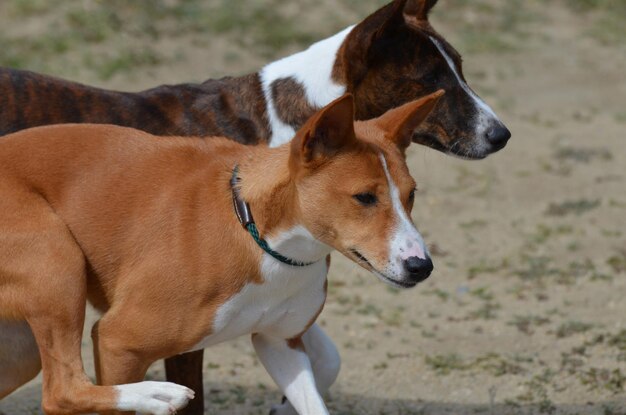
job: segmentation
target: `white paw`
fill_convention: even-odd
[[[175,413],[186,406],[190,400],[194,398],[194,392],[190,389],[173,383],[145,381],[140,383],[121,385],[115,387],[118,392],[117,409],[121,411],[135,411],[141,413],[156,415],[171,415]]]

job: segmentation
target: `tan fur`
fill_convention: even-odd
[[[80,357],[80,344],[86,298],[105,313],[93,331],[98,379],[103,386],[141,381],[149,365],[156,360],[187,351],[210,333],[217,309],[248,284],[264,284],[260,268],[262,251],[238,222],[233,210],[229,183],[234,166],[240,166],[241,194],[250,205],[262,235],[273,236],[297,224],[305,226],[317,239],[350,256],[349,247],[357,243],[371,258],[379,257],[390,226],[391,202],[385,198],[387,182],[377,154],[384,153],[404,201],[414,186],[405,163],[401,143],[411,142],[394,136],[401,130],[383,130],[379,120],[357,125],[357,140],[353,127],[353,104],[350,96],[339,99],[318,113],[299,131],[292,144],[275,149],[245,146],[220,137],[210,141],[176,138],[158,138],[133,129],[103,125],[70,125],[36,128],[5,137],[0,144],[0,304],[0,318],[28,322],[38,342],[44,374],[44,410],[50,414],[114,410],[116,395],[112,388],[92,385],[84,374]],[[381,194],[381,207],[365,210],[351,196],[366,190]],[[301,347],[299,334],[290,340],[291,347]],[[437,101],[435,94],[414,109]]]

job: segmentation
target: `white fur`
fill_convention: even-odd
[[[302,337],[307,352],[290,348],[286,340],[301,334],[322,307],[326,297],[325,283],[328,270],[326,256],[333,250],[315,239],[305,227],[297,226],[266,239],[272,249],[292,259],[313,264],[302,267],[294,267],[280,262],[267,254],[263,255],[261,270],[263,284],[250,283],[219,308],[213,322],[212,333],[193,349],[200,349],[247,334],[257,333],[253,338],[253,343],[261,361],[289,401],[274,408],[276,414],[324,415],[328,413],[320,393],[326,392],[339,373],[340,361],[336,348],[319,327],[314,324]]]
[[[400,199],[400,193],[390,174],[384,154],[380,154],[379,157],[383,167],[387,180],[395,215],[396,223],[394,233],[389,242],[389,264],[385,272],[387,276],[399,278],[400,279],[404,272],[404,268],[403,261],[409,258],[415,256],[422,259],[426,259],[428,255],[426,246],[422,237],[407,214]]]
[[[290,77],[301,83],[305,90],[307,101],[313,106],[321,108],[345,94],[346,87],[333,81],[332,72],[336,59],[338,50],[354,26],[350,26],[336,35],[316,43],[304,51],[272,63],[263,68],[260,74],[264,93],[267,104],[268,116],[272,133],[270,140],[270,147],[277,147],[291,140],[295,134],[295,129],[281,121],[276,112],[272,97],[271,85],[276,80]]]
[[[438,40],[433,37],[430,37],[431,40],[445,59],[455,76],[461,87],[473,100],[476,106],[478,116],[476,117],[475,121],[476,137],[485,137],[488,130],[490,128],[495,124],[500,122],[498,117],[490,106],[485,103],[468,85],[460,76],[454,62],[446,52],[442,44]]]
[[[328,411],[320,394],[317,389],[309,357],[304,351],[290,348],[286,341],[281,338],[277,338],[263,334],[253,337],[253,345],[261,361],[271,376],[300,415],[327,415]]]
[[[311,234],[299,226],[268,239],[270,246],[276,251],[292,259],[305,262],[316,261],[313,265],[302,267],[294,267],[282,263],[265,253],[261,264],[262,284],[251,283],[219,307],[214,320],[211,334],[192,350],[197,350],[244,335],[254,333],[263,333],[280,338],[289,339],[301,333],[321,308],[325,300],[325,284],[327,272],[326,256],[331,252],[330,248],[315,240]]]
[[[323,396],[327,393],[330,387],[335,381],[338,375],[340,369],[341,363],[340,357],[336,347],[326,333],[315,323],[302,337],[306,353],[309,358],[318,392]],[[271,414],[275,415],[299,415],[289,401],[278,405],[273,405]]]
[[[147,414],[160,415],[170,415],[175,414],[177,410],[184,408],[193,397],[193,391],[183,386],[166,382],[158,382],[146,381],[140,383],[120,385],[114,387],[117,393],[117,404],[116,409],[122,411],[134,411]]]

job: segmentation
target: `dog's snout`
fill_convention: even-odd
[[[415,256],[411,257],[404,261],[404,266],[411,279],[417,282],[423,281],[429,277],[432,272],[434,268],[432,260],[429,258],[423,259]]]
[[[508,141],[511,137],[511,133],[505,126],[498,122],[497,124],[487,130],[486,135],[486,139],[494,146],[498,148],[504,147]]]

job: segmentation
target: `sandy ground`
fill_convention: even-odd
[[[443,2],[433,19],[439,28],[464,53],[466,77],[506,121],[514,136],[508,148],[481,162],[461,161],[415,145],[409,152],[410,168],[420,187],[413,216],[433,250],[436,270],[431,278],[415,290],[400,292],[389,288],[339,255],[334,255],[330,278],[329,301],[319,321],[337,343],[343,358],[343,369],[327,403],[334,414],[459,414],[588,414],[609,415],[626,414],[626,119],[626,56],[624,45],[603,43],[587,34],[590,18],[558,5],[529,7],[538,18],[529,20],[525,29],[533,35],[513,37],[503,26],[501,39],[514,39],[514,50],[472,50],[465,27],[480,26],[487,17],[470,8],[457,12]],[[129,89],[254,70],[268,60],[227,34],[197,41],[199,34],[160,40],[155,45],[170,54],[177,50],[178,59],[117,74],[105,81],[89,70],[64,70],[63,63],[51,61],[52,73],[106,86]],[[263,414],[281,396],[255,356],[247,338],[205,351],[205,378],[207,414]],[[0,414],[17,415],[40,413],[40,379],[36,379],[0,403]],[[342,23],[356,21],[374,6],[353,11],[344,1]],[[331,8],[327,1],[306,22],[315,26]],[[90,372],[92,364],[90,339],[84,338],[84,357]],[[164,379],[160,362],[148,373],[151,379]],[[98,318],[90,311],[88,327]],[[290,44],[275,54],[298,48]]]

